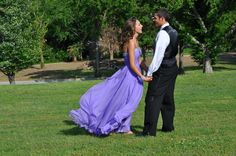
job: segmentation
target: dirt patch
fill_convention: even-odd
[[[72,62],[68,63],[66,62],[54,63],[46,64],[44,69],[40,69],[40,65],[34,65],[31,67],[27,69],[21,71],[16,74],[16,81],[38,80],[53,79],[67,79],[76,78],[80,77],[93,76],[93,75],[92,71],[86,70],[93,68],[90,66],[91,62],[92,61],[81,61],[77,62]],[[220,60],[223,61],[227,63],[236,63],[236,52],[232,53],[225,53],[220,55]],[[197,66],[197,63],[194,62],[189,55],[185,55],[187,56],[184,56],[183,61],[184,67],[190,67]],[[2,73],[0,71],[0,81],[8,81],[7,77]],[[177,59],[178,61],[178,57],[177,55]]]
[[[33,66],[27,69],[20,71],[16,74],[16,81],[21,81],[41,79],[64,79],[71,78],[75,77],[75,74],[79,74],[82,70],[90,68],[89,67],[89,61],[81,61],[79,62],[68,62],[70,63],[65,62],[55,63],[45,64],[45,68],[41,69],[39,64]],[[7,77],[2,73],[0,71],[0,81],[8,81]]]

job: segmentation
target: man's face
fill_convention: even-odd
[[[152,18],[153,21],[156,27],[161,27],[163,24],[163,17],[160,17],[156,15],[155,14]]]

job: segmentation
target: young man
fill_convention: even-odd
[[[172,28],[169,24],[169,12],[165,9],[161,9],[155,13],[152,19],[156,27],[160,28],[160,30],[157,34],[155,41],[154,56],[147,73],[147,76],[152,76],[153,80],[149,84],[147,93],[145,101],[146,105],[145,106],[145,115],[144,124],[143,135],[147,135],[156,136],[157,124],[160,111],[161,111],[163,122],[162,131],[169,132],[174,130],[174,116],[175,112],[174,93],[175,82],[176,80],[178,68],[175,57],[178,52],[178,34],[176,30]]]

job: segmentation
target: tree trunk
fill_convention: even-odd
[[[8,73],[7,76],[10,84],[13,85],[15,84],[15,73]]]
[[[114,58],[114,53],[111,46],[111,43],[109,43],[109,50],[110,56],[110,60],[113,60]]]
[[[99,44],[98,46],[96,42],[95,44],[96,48],[94,49],[96,49],[96,53],[95,64],[95,77],[99,77],[100,76],[99,63],[100,59],[99,58]]]
[[[40,66],[42,70],[45,66],[44,61],[43,50],[41,48],[41,51],[40,56],[41,54],[40,59]]]
[[[210,55],[208,50],[206,47],[204,48],[205,56],[203,64],[203,73],[213,73],[212,65],[211,64],[211,59],[209,55]]]
[[[43,49],[45,42],[45,41],[44,37],[42,37],[40,45],[40,66],[42,70],[45,66],[44,60]]]
[[[110,60],[113,60],[114,58],[114,52],[112,51],[110,51]]]
[[[73,62],[77,62],[77,58],[74,54],[73,57]]]
[[[179,51],[179,61],[178,74],[182,75],[185,74],[183,66],[183,48],[184,50],[183,45],[181,42],[178,47]]]

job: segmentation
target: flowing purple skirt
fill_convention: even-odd
[[[136,109],[141,99],[143,92],[143,82],[131,70],[128,66],[125,66],[104,81],[94,86],[87,91],[81,98],[79,103],[80,105],[80,109],[70,111],[70,116],[75,123],[81,127],[85,128],[88,131],[97,135],[107,135],[111,132],[126,132],[130,131],[130,125],[132,114]]]

